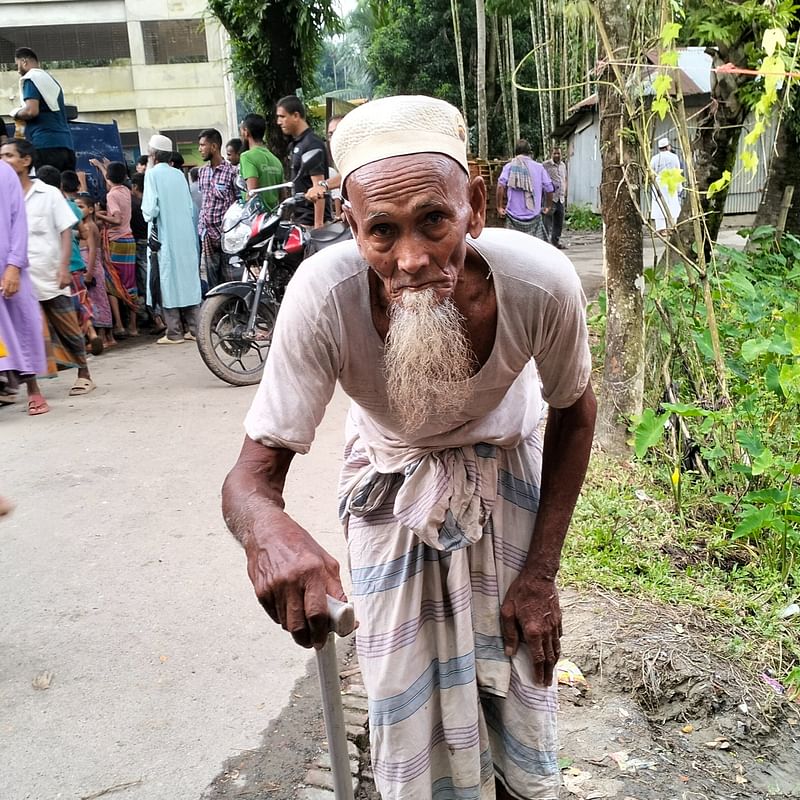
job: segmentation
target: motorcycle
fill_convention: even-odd
[[[323,248],[352,237],[349,228],[341,223],[330,223],[319,229],[309,230],[290,221],[290,212],[297,203],[305,199],[302,193],[290,195],[271,211],[265,210],[259,196],[265,192],[293,188],[293,183],[289,182],[255,190],[244,204],[237,204],[228,209],[223,220],[222,250],[230,256],[230,267],[241,272],[241,279],[220,284],[207,293],[200,310],[197,329],[197,343],[202,360],[212,373],[227,383],[237,386],[253,385],[260,381],[271,342],[278,310],[288,284],[300,264],[305,258]],[[304,153],[302,164],[305,169],[320,156],[321,150]]]

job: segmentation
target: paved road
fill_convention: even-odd
[[[199,797],[229,756],[259,744],[260,733],[287,703],[294,681],[305,672],[307,655],[265,617],[252,596],[242,552],[224,528],[219,509],[219,488],[238,451],[242,435],[241,421],[254,390],[226,387],[205,370],[193,345],[161,348],[144,339],[97,358],[91,366],[99,390],[84,398],[66,398],[72,376],[63,374],[43,387],[53,412],[30,419],[21,408],[0,408],[3,471],[0,490],[18,504],[13,516],[0,524],[0,796],[5,800],[75,800],[114,785],[142,781],[112,796],[132,800],[181,800]],[[345,400],[337,395],[318,435],[313,458],[298,458],[286,494],[295,513],[340,560],[344,548],[333,503]],[[44,670],[54,673],[48,690],[33,689],[32,680]]]

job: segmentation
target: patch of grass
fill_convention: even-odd
[[[777,677],[787,678],[800,659],[800,620],[779,620],[778,613],[795,599],[778,571],[768,568],[746,544],[731,542],[727,529],[709,513],[703,485],[685,482],[680,514],[676,513],[668,473],[660,481],[646,465],[622,463],[595,452],[564,549],[561,572],[562,582],[579,587],[595,587],[674,606],[687,606],[717,624],[713,627],[726,632],[714,648],[756,670],[771,669]]]

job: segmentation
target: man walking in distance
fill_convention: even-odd
[[[542,216],[549,214],[554,188],[549,176],[542,165],[531,157],[531,148],[526,139],[519,139],[515,148],[515,157],[503,167],[498,182],[496,193],[496,204],[498,215],[505,220],[505,227],[523,232],[541,239],[545,241],[549,241]],[[542,208],[543,191],[545,195],[544,208]]]
[[[172,142],[168,137],[158,134],[151,137],[149,144],[151,165],[146,171],[141,213],[149,224],[148,241],[150,248],[150,261],[148,273],[148,306],[154,308],[160,305],[164,322],[167,328],[165,335],[157,340],[157,344],[178,344],[196,337],[197,310],[201,300],[200,279],[198,273],[197,235],[194,227],[192,201],[187,183],[182,173],[168,165],[172,154]],[[153,289],[160,286],[160,298],[153,296]],[[154,250],[156,236],[159,245]],[[154,270],[159,271],[157,276],[153,275]]]
[[[247,191],[283,183],[283,168],[279,160],[266,146],[263,141],[266,130],[266,120],[258,114],[248,114],[240,123],[240,134],[243,144],[239,165],[240,174],[245,183]],[[279,202],[279,194],[277,190],[260,194],[264,206],[272,210]]]
[[[566,165],[562,159],[560,147],[552,147],[550,159],[544,161],[542,165],[548,174],[554,187],[551,214],[545,215],[544,220],[551,244],[560,249],[564,249],[561,240],[567,200],[568,181]]]
[[[225,281],[233,279],[228,273],[228,258],[221,248],[222,222],[225,212],[238,198],[238,190],[236,184],[238,170],[224,159],[221,152],[222,144],[221,134],[216,129],[207,129],[199,135],[199,150],[202,158],[207,164],[199,169],[198,185],[203,197],[199,215],[198,233],[201,241],[201,276],[207,283],[207,288],[211,289]]]
[[[324,143],[313,131],[307,123],[305,107],[298,97],[291,95],[278,100],[276,111],[277,123],[283,133],[292,139],[290,152],[291,178],[294,184],[293,192],[304,194],[324,180],[328,174],[328,162]],[[332,219],[330,198],[324,197],[314,202],[305,199],[294,207],[294,222],[318,228]],[[313,150],[321,150],[319,158],[300,175],[303,154]]]
[[[76,170],[76,161],[73,142],[66,114],[63,90],[56,80],[47,72],[41,69],[36,54],[29,48],[21,47],[15,51],[15,63],[20,76],[20,94],[23,104],[11,112],[13,118],[25,123],[26,138],[36,147],[37,158],[36,167],[48,164],[60,170]]]
[[[465,124],[459,111],[445,102],[425,97],[390,97],[363,104],[342,120],[331,142],[354,240],[322,251],[302,263],[285,292],[262,382],[245,422],[245,444],[222,492],[226,523],[244,546],[256,594],[264,609],[302,645],[322,647],[329,628],[325,595],[344,599],[338,563],[284,511],[283,485],[294,454],[307,452],[337,381],[351,398],[338,505],[346,534],[355,610],[359,622],[358,657],[368,695],[373,772],[382,798],[487,797],[552,800],[559,792],[555,667],[560,651],[561,618],[556,581],[562,545],[589,459],[595,414],[583,293],[574,267],[561,252],[517,232],[484,228],[486,193],[482,177],[469,178]]]

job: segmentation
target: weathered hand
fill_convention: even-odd
[[[346,602],[339,576],[339,564],[309,534],[281,511],[273,523],[267,522],[269,529],[264,535],[253,535],[245,545],[248,564],[248,573],[258,599],[271,618],[291,634],[297,643],[304,647],[320,647],[325,644],[329,630],[327,595]]]
[[[14,265],[8,264],[0,282],[0,291],[6,298],[10,298],[18,292],[20,280],[20,269]]]
[[[501,625],[506,654],[510,656],[515,654],[521,640],[527,644],[533,665],[533,680],[539,685],[548,686],[552,683],[554,670],[560,654],[560,637],[562,633],[561,614],[556,583],[552,580],[534,575],[524,568],[509,588],[501,608]]]

